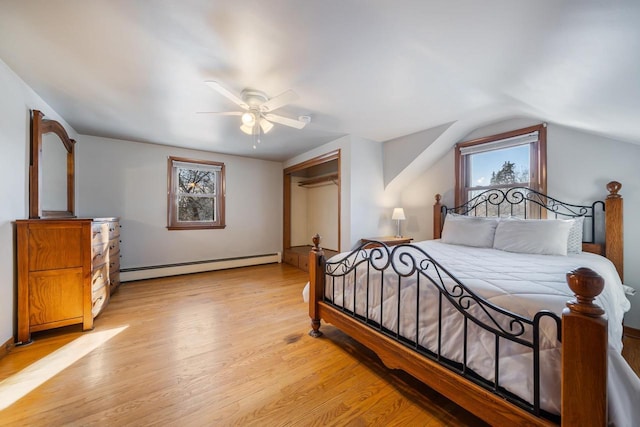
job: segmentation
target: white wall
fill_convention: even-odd
[[[282,243],[282,163],[148,144],[82,135],[77,145],[77,209],[80,216],[120,216],[122,226],[121,237],[122,269],[204,260],[210,260],[280,252]],[[226,228],[205,230],[167,230],[167,156],[224,162],[226,167]]]
[[[624,283],[637,289],[637,296],[629,297],[632,306],[630,311],[625,317],[625,325],[640,329],[640,250],[640,222],[636,220],[640,211],[640,145],[622,142],[576,131],[563,127],[549,125],[548,140],[553,142],[548,144],[548,192],[553,195],[558,194],[559,199],[576,200],[583,202],[605,197],[607,193],[605,187],[609,181],[614,180],[621,182],[622,186],[620,193],[624,199]]]
[[[401,172],[410,164],[445,131],[454,123],[450,122],[436,127],[417,132],[413,134],[407,135],[387,141],[383,145],[383,160],[384,184],[386,186]]]
[[[77,137],[75,131],[65,122],[0,59],[0,151],[2,155],[2,167],[0,167],[0,223],[0,345],[13,338],[15,327],[16,282],[15,265],[15,245],[13,220],[24,219],[28,217],[28,178],[30,131],[30,109],[40,109],[48,118],[60,121],[68,132],[71,138]]]
[[[382,143],[351,136],[351,234],[350,247],[358,244],[361,238],[374,237],[393,234],[390,219],[393,208],[393,203],[388,203],[389,198],[385,196],[383,172],[383,157]]]
[[[417,241],[433,239],[433,208],[436,194],[441,194],[442,198],[441,203],[453,207],[454,199],[455,178],[454,169],[454,151],[450,150],[444,157],[439,160],[421,176],[410,185],[406,187],[401,196],[401,204],[404,208],[406,218],[405,225],[406,235]]]
[[[640,257],[640,224],[635,218],[640,209],[640,146],[597,136],[554,124],[548,124],[547,150],[548,193],[564,202],[589,203],[595,199],[604,199],[607,194],[605,184],[613,179],[624,184],[620,193],[624,198],[624,236],[625,240],[624,265],[625,283],[637,289],[638,295],[629,298],[633,307],[625,318],[625,324],[640,329],[640,265],[637,261]],[[432,239],[432,209],[435,193],[442,193],[444,204],[453,205],[455,182],[453,149],[402,192],[402,203],[408,216],[408,232],[418,239]],[[476,130],[462,140],[467,140],[541,123],[527,119],[512,119]]]

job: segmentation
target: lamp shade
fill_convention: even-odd
[[[405,214],[403,208],[394,208],[392,216],[392,220],[404,220],[406,219]]]
[[[253,135],[254,131],[254,127],[243,124],[240,127],[241,131],[249,135]]]
[[[265,119],[261,118],[259,121],[259,123],[263,133],[265,134],[269,132],[273,127],[274,125],[270,122]]]

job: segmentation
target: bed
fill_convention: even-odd
[[[622,316],[629,307],[622,288],[623,257],[621,184],[610,182],[606,199],[589,205],[568,204],[529,189],[517,187],[481,193],[462,206],[450,209],[442,205],[437,194],[434,210],[434,240],[390,247],[369,243],[326,260],[321,249],[319,236],[314,236],[314,246],[309,256],[310,287],[309,310],[313,337],[321,336],[321,319],[336,326],[377,353],[386,366],[404,370],[493,425],[605,425],[607,421],[607,359],[621,353]],[[519,248],[529,235],[535,240],[546,232],[552,248],[541,251]],[[482,231],[471,233],[470,224]],[[477,243],[483,241],[490,237],[490,245]],[[576,231],[581,238],[575,247]]]

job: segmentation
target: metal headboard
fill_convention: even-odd
[[[603,241],[604,237],[596,239],[596,232],[604,234],[604,227],[596,227],[596,215],[603,218],[605,207],[604,201],[597,201],[589,205],[578,205],[563,202],[532,189],[525,187],[512,187],[505,189],[491,189],[480,192],[467,202],[454,208],[449,208],[443,205],[441,209],[441,227],[447,213],[453,213],[472,216],[493,217],[515,216],[523,218],[546,218],[550,214],[557,219],[567,219],[584,216],[583,243],[594,243]]]

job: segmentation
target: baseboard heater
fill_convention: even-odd
[[[120,270],[120,276],[121,282],[125,282],[177,275],[218,270],[233,268],[250,266],[281,262],[281,252],[276,253],[238,257],[212,260],[207,260],[161,265],[130,268],[124,268]]]

